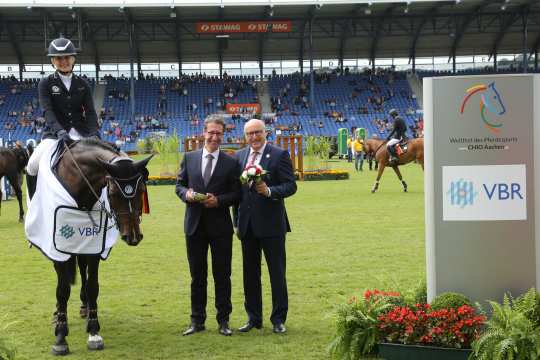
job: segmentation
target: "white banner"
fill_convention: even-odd
[[[443,204],[443,221],[474,221],[523,220],[527,220],[526,193],[526,167],[523,163],[514,165],[453,166],[443,166],[442,170]]]

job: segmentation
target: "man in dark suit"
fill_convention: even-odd
[[[237,152],[237,160],[243,170],[249,165],[260,165],[266,172],[262,181],[249,184],[242,186],[242,198],[237,210],[236,220],[238,229],[238,235],[242,242],[245,307],[248,317],[248,322],[238,330],[245,333],[254,328],[262,328],[261,254],[264,252],[269,271],[272,293],[272,313],[270,318],[275,333],[286,333],[285,325],[288,309],[288,299],[286,279],[286,265],[285,236],[290,230],[289,224],[283,199],[294,194],[297,189],[294,173],[289,153],[281,148],[266,143],[265,123],[260,120],[252,119],[245,124],[244,131],[247,142],[249,146]]]
[[[208,246],[211,250],[212,269],[215,286],[215,303],[220,334],[227,336],[232,335],[228,322],[232,310],[231,297],[231,268],[233,228],[229,210],[230,206],[238,201],[240,193],[239,168],[235,159],[219,149],[225,130],[225,122],[219,116],[211,116],[205,120],[204,129],[205,144],[203,149],[191,152],[185,154],[176,182],[176,194],[186,205],[184,227],[191,278],[191,324],[182,335],[190,335],[205,329],[207,293],[207,262]]]

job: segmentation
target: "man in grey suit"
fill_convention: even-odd
[[[215,303],[220,334],[227,336],[233,335],[228,323],[232,309],[231,298],[231,279],[232,238],[233,230],[229,207],[238,201],[240,186],[238,165],[234,158],[219,149],[225,130],[225,123],[220,116],[211,116],[205,120],[204,129],[205,144],[203,149],[191,152],[185,154],[176,182],[176,194],[186,205],[184,227],[191,278],[191,324],[182,335],[190,335],[205,329],[207,293],[207,257],[209,246],[211,250],[212,270],[215,285]]]

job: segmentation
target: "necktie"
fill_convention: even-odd
[[[256,159],[259,153],[260,152],[254,151],[252,154],[252,155],[249,162],[248,161],[248,166],[250,166],[254,165]]]
[[[204,185],[207,186],[210,180],[211,176],[212,167],[212,163],[214,158],[212,154],[208,154],[206,155],[207,161],[206,166],[204,170],[203,177]]]

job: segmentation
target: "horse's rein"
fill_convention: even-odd
[[[385,145],[388,141],[385,141],[380,144],[382,145],[378,145],[380,146],[375,150],[374,155],[376,155],[380,148]]]

